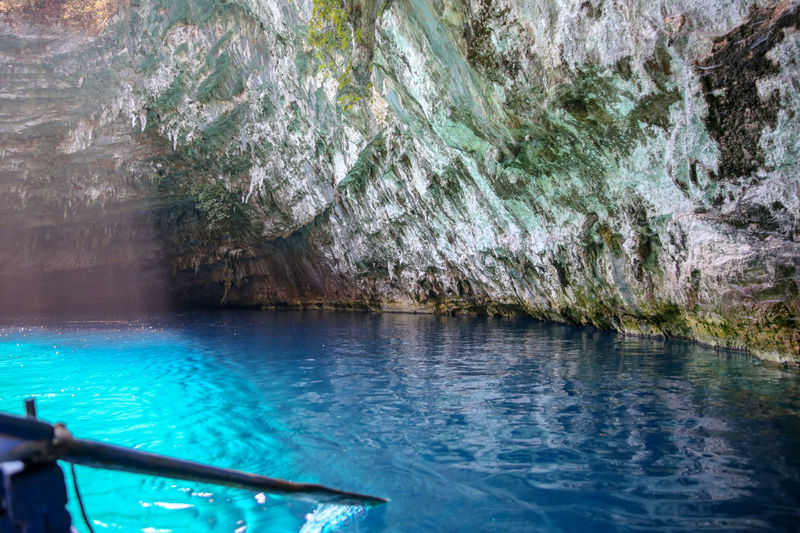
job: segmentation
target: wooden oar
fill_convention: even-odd
[[[299,483],[201,464],[98,442],[74,438],[61,423],[54,426],[37,420],[0,414],[0,441],[7,441],[5,447],[0,443],[0,462],[10,460],[31,460],[38,461],[59,459],[78,465],[222,485],[267,493],[290,496],[311,501],[352,505],[374,506],[388,502],[384,498],[344,491],[316,484]],[[18,443],[8,450],[10,441]]]

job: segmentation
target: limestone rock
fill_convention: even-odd
[[[106,98],[95,102],[90,117],[123,117],[136,128],[118,132],[144,147],[148,157],[120,159],[153,172],[157,186],[141,195],[161,203],[149,210],[175,295],[190,303],[339,306],[388,310],[511,313],[646,334],[672,335],[747,349],[772,360],[800,360],[798,245],[799,68],[798,1],[677,0],[668,4],[631,0],[395,0],[386,2],[358,25],[374,32],[340,51],[314,50],[306,40],[311,4],[284,0],[142,0],[119,14],[100,36],[73,35],[114,67]],[[57,152],[72,155],[101,149],[89,117],[52,143]],[[325,75],[325,64],[347,65],[354,58],[358,77]],[[107,177],[109,191],[127,190],[120,174]],[[6,120],[34,120],[28,108]],[[92,191],[92,180],[78,180],[77,191]],[[29,94],[30,85],[9,90]],[[77,75],[85,66],[64,67]]]

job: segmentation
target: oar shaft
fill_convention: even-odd
[[[54,429],[52,425],[30,417],[26,418],[0,413],[0,435],[5,435],[22,440],[35,440],[52,439],[54,435]]]
[[[190,481],[216,484],[302,498],[318,502],[325,502],[352,505],[376,505],[387,502],[382,498],[343,491],[315,484],[298,483],[192,462],[88,440],[73,439],[64,443],[60,456],[63,460],[76,464],[107,469],[159,476]]]
[[[384,498],[343,491],[316,484],[298,483],[182,460],[94,441],[76,439],[61,425],[54,426],[36,419],[0,414],[0,461],[16,460],[37,462],[61,459],[79,465],[221,485],[275,494],[287,495],[317,502],[326,502],[350,505],[377,505],[388,502]]]

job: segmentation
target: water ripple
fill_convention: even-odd
[[[68,421],[75,435],[266,474],[318,482],[391,497],[390,505],[363,512],[190,483],[79,469],[85,499],[97,527],[125,531],[494,531],[793,530],[800,513],[800,379],[794,372],[760,366],[746,356],[674,341],[635,338],[527,321],[387,315],[288,313],[215,313],[143,318],[133,321],[10,326],[0,330],[0,409],[19,412],[24,396],[36,395],[43,418]]]

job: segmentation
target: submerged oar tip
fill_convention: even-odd
[[[360,506],[365,508],[376,507],[388,503],[389,499],[375,496],[333,489],[317,485],[314,490],[306,492],[313,500],[330,503],[338,505],[355,506]]]
[[[389,499],[373,496],[365,496],[359,504],[367,508],[380,506],[389,503]]]
[[[382,505],[387,504],[391,501],[390,500],[386,498],[375,498],[369,505],[369,507],[376,507]]]

